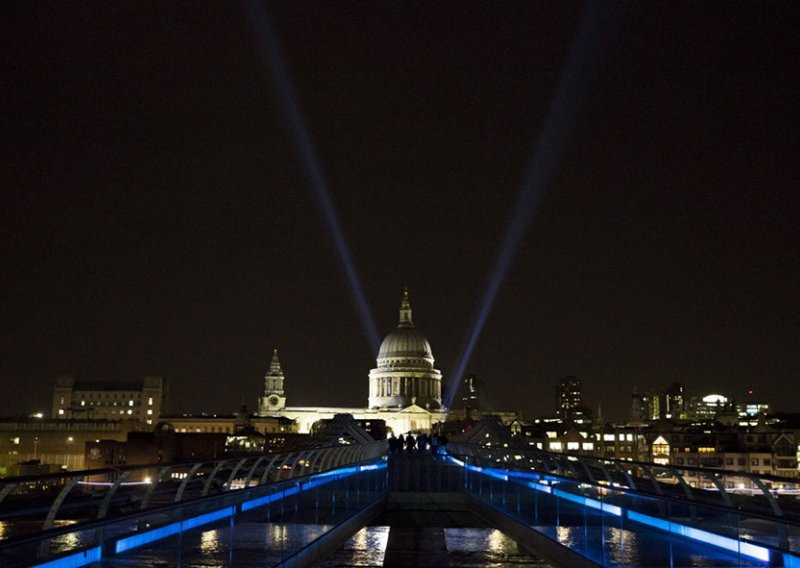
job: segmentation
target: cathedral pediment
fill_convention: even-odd
[[[412,404],[398,411],[398,414],[425,413],[430,415],[430,411],[415,404]]]

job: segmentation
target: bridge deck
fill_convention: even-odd
[[[384,540],[385,552],[382,558],[373,558],[374,566],[401,567],[405,568],[417,566],[434,568],[454,566],[478,567],[496,565],[508,565],[543,568],[550,565],[526,551],[508,536],[488,525],[486,521],[469,509],[463,489],[464,485],[464,470],[426,451],[405,451],[390,456],[388,469],[389,481],[389,493],[384,511],[370,526],[365,528],[338,551],[326,566],[350,566],[353,559],[352,551],[358,551],[357,543],[372,534],[380,534]]]

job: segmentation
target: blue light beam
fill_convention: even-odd
[[[312,195],[318,206],[334,244],[335,250],[338,256],[364,332],[374,356],[377,356],[380,343],[380,337],[359,276],[352,257],[322,170],[321,162],[312,142],[291,81],[284,57],[270,23],[267,11],[257,0],[243,0],[242,5],[247,19],[255,36],[258,53],[269,70],[283,111],[289,123],[293,144],[302,164]]]
[[[487,277],[480,303],[465,337],[445,399],[445,407],[451,407],[474,349],[526,232],[544,192],[559,162],[570,132],[574,125],[583,99],[588,91],[605,49],[624,10],[624,1],[587,1],[580,17],[575,37],[566,61],[562,68],[556,92],[546,115],[544,124],[526,168],[523,182],[491,271]]]

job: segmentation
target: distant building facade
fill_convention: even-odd
[[[683,383],[674,382],[666,389],[662,395],[663,404],[661,406],[661,416],[668,419],[672,418],[682,420],[687,418],[686,405],[686,400]]]
[[[156,424],[161,416],[165,401],[165,382],[162,376],[149,376],[137,381],[128,382],[106,381],[89,381],[77,380],[71,376],[61,376],[56,379],[56,384],[53,392],[52,417],[56,419],[107,420],[134,420],[150,425]]]
[[[640,393],[634,388],[632,399],[631,408],[628,420],[632,423],[644,423],[650,420],[658,420],[661,416],[661,411],[660,396],[649,393]]]
[[[21,474],[20,464],[37,463],[61,469],[79,470],[85,468],[84,445],[100,439],[125,441],[129,432],[143,429],[148,427],[138,421],[79,420],[30,418],[0,420],[0,476],[15,475]]]
[[[569,376],[559,380],[556,389],[556,413],[560,418],[569,419],[578,408],[582,406],[582,385],[580,380],[574,376]]]
[[[462,398],[463,405],[468,415],[471,415],[471,411],[479,411],[483,409],[482,390],[482,385],[475,374],[468,374],[464,381],[464,394]]]

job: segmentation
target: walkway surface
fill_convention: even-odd
[[[404,452],[389,457],[389,492],[386,509],[381,516],[354,536],[330,559],[324,563],[324,567],[377,566],[410,568],[464,567],[468,568],[509,566],[545,568],[551,566],[529,553],[508,536],[486,524],[484,520],[468,510],[463,492],[464,470],[436,458],[429,452],[421,451]]]

